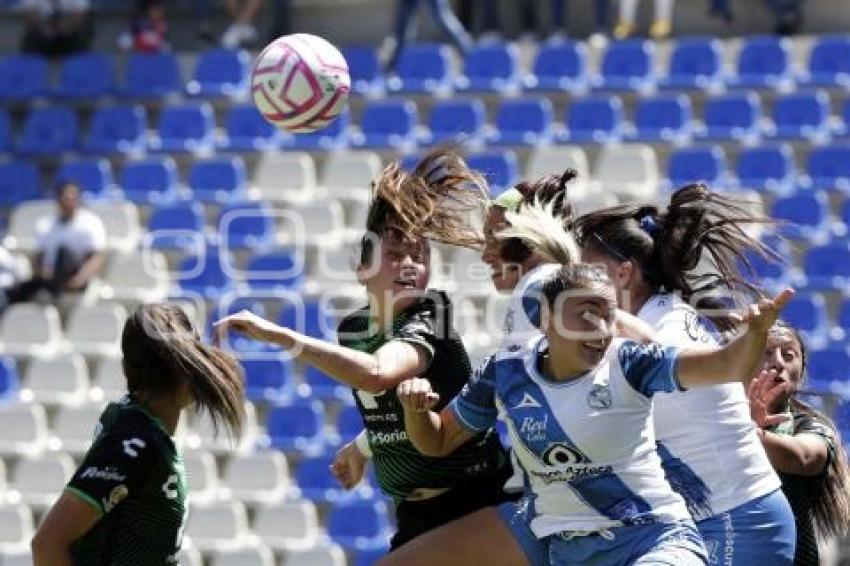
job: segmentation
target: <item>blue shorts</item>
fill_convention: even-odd
[[[549,562],[548,549],[545,541],[538,539],[530,529],[525,506],[526,498],[516,502],[504,502],[497,507],[500,516],[506,524],[525,554],[530,566],[547,566]]]
[[[754,564],[769,564],[773,566],[791,565],[794,559],[796,539],[796,529],[793,513],[782,491],[778,489],[769,494],[711,518],[698,522],[697,526],[705,542],[710,566],[748,566]]]

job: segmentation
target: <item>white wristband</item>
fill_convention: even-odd
[[[367,458],[372,458],[373,454],[370,447],[368,439],[368,432],[364,429],[357,435],[354,442],[356,446],[362,455]]]

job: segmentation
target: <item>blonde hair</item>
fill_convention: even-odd
[[[555,198],[543,203],[540,199],[536,199],[530,204],[523,204],[517,213],[508,211],[504,214],[509,226],[495,234],[501,240],[515,238],[521,241],[547,261],[564,265],[570,265],[580,261],[580,249],[575,238],[571,232],[566,229],[562,218],[556,215],[555,208],[557,204]]]

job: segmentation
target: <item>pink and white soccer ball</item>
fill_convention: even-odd
[[[351,82],[347,62],[337,48],[323,38],[308,34],[293,34],[278,38],[264,48],[258,57],[253,70],[251,80],[252,95],[256,106],[266,120],[283,130],[295,133],[304,133],[316,131],[328,125],[346,108]]]

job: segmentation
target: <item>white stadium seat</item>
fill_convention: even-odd
[[[46,411],[42,405],[35,403],[0,406],[0,455],[37,455],[47,446],[48,432]]]
[[[532,153],[525,172],[525,178],[531,181],[548,174],[561,175],[568,167],[578,171],[579,177],[569,185],[568,193],[571,200],[583,198],[587,190],[587,185],[589,178],[589,170],[587,157],[583,148],[575,146],[538,147]]]
[[[373,152],[336,152],[329,155],[323,169],[322,183],[331,197],[346,201],[369,201],[371,183],[379,176],[382,169],[380,156]]]
[[[262,546],[255,546],[242,549],[230,550],[217,550],[213,552],[210,562],[210,566],[275,566],[274,555],[269,548]]]
[[[28,401],[32,400],[49,406],[60,405],[78,405],[84,402],[89,390],[89,381],[88,370],[84,359],[79,353],[64,353],[48,358],[34,358],[28,366],[26,380],[21,393],[22,399]]]
[[[320,532],[316,507],[313,502],[306,500],[296,500],[264,505],[256,508],[253,523],[253,530],[263,543],[276,550],[306,550],[315,546],[320,536]]]
[[[180,566],[204,566],[203,557],[199,550],[191,546],[189,541],[184,541],[179,556],[179,562]]]
[[[49,442],[50,448],[56,450],[60,449],[75,456],[82,455],[90,446],[104,406],[103,404],[95,404],[76,407],[64,406],[59,407],[53,421],[52,434]]]
[[[194,502],[201,503],[211,501],[217,496],[218,482],[218,474],[216,460],[212,454],[204,450],[189,450],[183,456],[190,498]]]
[[[54,200],[35,200],[21,203],[13,208],[10,215],[8,233],[3,242],[6,247],[11,250],[17,250],[29,253],[35,253],[38,249],[38,243],[37,238],[40,232],[46,228],[51,219],[56,213],[57,205]]]
[[[249,534],[246,510],[242,503],[231,501],[202,504],[192,504],[186,529],[186,534],[191,540],[193,546],[206,553],[217,550],[227,550],[243,548],[249,545]]]
[[[493,293],[490,267],[482,261],[480,251],[464,248],[458,248],[453,253],[451,261],[448,265],[448,271],[445,275],[447,284],[453,285],[453,288],[467,295],[485,296]]]
[[[129,253],[135,250],[138,244],[141,233],[139,211],[133,202],[101,200],[90,203],[90,208],[102,221],[105,229],[108,249],[125,253]]]
[[[639,144],[630,144],[603,148],[594,168],[594,180],[603,192],[609,192],[628,199],[653,202],[657,196],[659,181],[658,166],[654,150],[650,146]]]
[[[108,356],[116,356],[120,354],[120,341],[122,332],[127,316],[126,310],[122,305],[114,303],[102,303],[91,306],[80,306],[71,313],[67,329],[67,338],[75,350],[85,355]]]
[[[157,302],[162,300],[167,296],[170,286],[168,270],[165,257],[158,252],[140,254],[136,253],[124,254],[116,254],[110,259],[104,279],[106,285],[100,289],[102,298],[122,301],[145,302]]]
[[[23,548],[15,550],[10,549],[0,553],[0,566],[33,566],[33,561],[31,551],[27,548]]]
[[[287,461],[283,454],[275,451],[265,451],[249,454],[235,455],[230,458],[224,470],[223,478],[232,498],[248,503],[267,502],[278,501],[284,497],[290,487]]]
[[[316,168],[313,159],[308,153],[300,152],[276,152],[263,155],[258,164],[251,182],[253,196],[273,202],[305,203],[318,197]]]
[[[90,395],[91,400],[98,402],[105,400],[108,401],[115,401],[124,396],[127,392],[127,385],[125,376],[124,376],[120,357],[116,356],[106,356],[99,359],[93,380]]]
[[[33,534],[33,518],[31,509],[24,503],[0,505],[0,554],[11,553],[16,553],[29,548],[30,540]]]
[[[70,455],[62,452],[46,452],[39,456],[20,459],[16,465],[11,479],[10,486],[15,496],[35,509],[42,510],[49,508],[60,495],[64,487],[75,471],[75,464]]]
[[[305,244],[310,246],[327,247],[336,247],[340,244],[344,227],[344,216],[341,204],[335,200],[317,200],[316,202],[287,208],[284,215],[279,219],[283,244]]]
[[[286,566],[346,566],[347,562],[345,554],[342,548],[334,544],[323,545],[304,550],[295,550],[287,553],[286,559],[283,564]]]
[[[0,323],[0,353],[18,356],[27,356],[48,357],[58,352],[62,348],[60,318],[57,308],[51,305],[46,306],[29,303],[20,303],[9,306],[3,314]]]
[[[209,450],[216,454],[224,454],[234,451],[244,451],[249,450],[255,445],[257,434],[257,421],[255,408],[251,402],[246,401],[245,408],[245,418],[242,437],[234,440],[229,434],[226,428],[220,428],[216,436],[212,421],[206,413],[199,416],[193,416],[185,435],[185,445],[190,449],[204,449]]]

